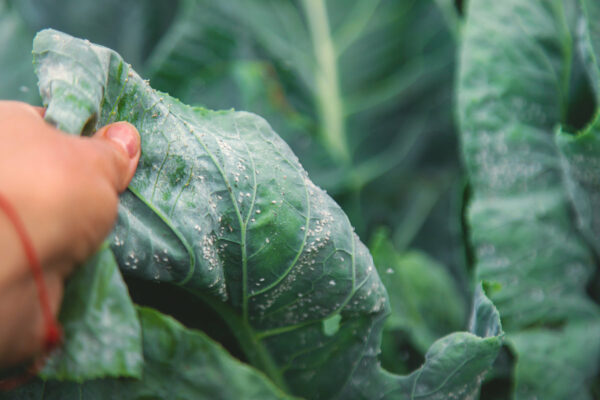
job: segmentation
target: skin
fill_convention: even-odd
[[[117,214],[118,194],[126,188],[134,174],[140,155],[140,139],[135,127],[125,122],[119,122],[103,127],[91,137],[79,137],[67,135],[43,121],[43,109],[18,102],[0,101],[0,192],[13,206],[24,224],[41,264],[53,312],[56,316],[60,307],[65,280],[73,270],[95,251],[112,228]],[[12,224],[0,210],[0,313],[2,320],[0,327],[0,367],[10,366],[40,355],[44,339],[44,325],[37,290],[21,244]]]

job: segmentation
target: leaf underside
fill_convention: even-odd
[[[140,377],[143,366],[141,328],[132,302],[115,260],[108,246],[104,246],[101,250],[83,265],[70,279],[66,286],[63,304],[59,318],[64,332],[64,343],[46,363],[40,375],[45,379],[71,380],[80,381],[105,377]]]

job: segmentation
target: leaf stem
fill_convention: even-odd
[[[302,4],[308,23],[316,60],[315,80],[316,84],[316,100],[319,118],[321,122],[321,134],[332,156],[338,161],[345,163],[350,163],[350,152],[348,147],[343,108],[339,83],[337,64],[337,56],[335,51],[328,21],[327,11],[323,0],[303,0]]]

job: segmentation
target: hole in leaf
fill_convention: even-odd
[[[340,327],[341,315],[339,314],[335,314],[322,321],[323,333],[327,336],[332,336],[338,332]]]

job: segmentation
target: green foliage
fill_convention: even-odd
[[[468,219],[478,278],[492,283],[496,288],[491,295],[501,314],[508,341],[516,357],[514,380],[515,399],[543,398],[547,399],[590,398],[590,393],[582,387],[597,374],[597,362],[600,352],[600,314],[597,306],[586,293],[585,286],[596,268],[591,248],[576,231],[565,186],[574,187],[573,179],[563,185],[565,162],[561,162],[554,140],[555,126],[565,120],[568,98],[569,73],[573,45],[567,22],[565,5],[560,1],[512,1],[502,2],[475,0],[469,2],[463,36],[458,85],[458,108],[462,134],[463,151],[473,191],[468,210]],[[564,152],[578,162],[568,172],[576,174],[576,183],[598,179],[582,172],[582,160],[592,152],[588,133],[574,140],[559,138],[562,148],[573,142]],[[589,198],[576,194],[575,208],[585,213],[591,204],[585,204]],[[579,224],[588,227],[591,221],[587,220]],[[569,364],[568,374],[560,368]]]
[[[600,393],[599,241],[600,105],[600,7],[596,0],[406,0],[279,0],[181,1],[0,0],[0,97],[39,103],[29,52],[35,32],[48,26],[101,44],[117,52],[53,31],[43,31],[34,42],[35,63],[48,121],[73,134],[87,134],[114,120],[132,121],[142,134],[142,160],[130,188],[121,198],[118,222],[105,248],[69,282],[61,318],[68,336],[64,348],[50,359],[39,380],[1,398],[183,398],[289,398],[294,395],[312,399],[592,399]],[[121,272],[136,304],[149,304],[187,324],[187,328],[155,310],[132,305]],[[373,260],[352,229],[368,240]],[[459,155],[463,157],[466,178],[459,169]],[[471,310],[470,333],[464,331]]]
[[[426,363],[411,376],[394,376],[381,369],[377,361],[382,321],[390,310],[387,295],[365,246],[360,242],[340,207],[310,180],[288,147],[261,118],[245,112],[217,111],[189,107],[162,93],[154,91],[113,51],[50,29],[36,35],[33,53],[42,99],[47,108],[45,119],[69,133],[77,133],[93,123],[92,130],[115,120],[126,120],[136,125],[142,137],[142,159],[129,189],[122,199],[120,216],[112,242],[116,258],[124,274],[147,280],[179,285],[210,304],[230,326],[250,362],[284,390],[308,398],[400,398],[416,396],[430,399],[475,395],[502,342],[498,313],[480,291],[477,296],[478,305],[474,313],[475,322],[493,312],[495,318],[481,322],[486,328],[473,327],[480,336],[470,333],[454,333],[433,344],[425,357]]]
[[[26,400],[41,399],[46,400],[81,399],[85,400],[119,398],[135,400],[150,399],[168,400],[173,399],[247,399],[251,400],[292,399],[275,387],[264,375],[232,358],[223,348],[200,332],[188,330],[172,319],[150,309],[138,308],[137,312],[142,329],[144,366],[141,379],[121,378],[88,380],[82,383],[37,380],[10,393],[0,393],[0,398]]]

